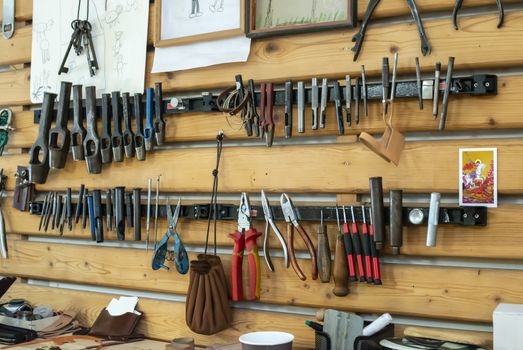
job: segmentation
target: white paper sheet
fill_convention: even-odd
[[[115,0],[107,1],[107,12],[105,8],[106,0],[89,0],[89,20],[92,26],[93,43],[100,68],[94,77],[90,77],[85,53],[77,56],[73,48],[66,63],[70,71],[65,74],[57,75],[72,34],[71,21],[77,17],[78,1],[66,0],[33,0],[33,31],[31,73],[31,102],[41,104],[44,91],[59,92],[60,81],[68,81],[86,86],[96,85],[98,98],[103,93],[114,91],[123,91],[132,93],[143,92],[145,72],[149,1],[141,0]],[[85,19],[88,1],[82,1],[80,19]]]
[[[184,45],[180,45],[164,48],[156,48],[153,66],[152,73],[157,73],[182,70],[209,66],[219,64],[235,62],[246,62],[249,56],[251,39],[242,36],[238,37]]]
[[[124,297],[122,296],[117,299],[113,298],[106,308],[109,314],[113,316],[117,316],[122,315],[129,312],[130,313],[140,314],[135,308],[138,302],[138,297]]]

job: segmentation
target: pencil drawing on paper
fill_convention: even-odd
[[[36,39],[39,43],[39,47],[41,52],[41,56],[42,64],[49,62],[50,58],[49,48],[50,44],[48,37],[48,33],[51,29],[54,23],[54,22],[51,18],[49,21],[36,23],[35,22],[33,30],[37,33]]]
[[[214,0],[214,2],[209,5],[209,9],[212,13],[219,12],[223,12],[224,10],[223,6],[224,0]]]
[[[200,10],[200,5],[199,0],[190,0],[191,2],[191,12],[189,16],[189,18],[193,18],[201,16],[203,14]]]
[[[347,0],[257,0],[255,12],[256,13],[255,24],[257,29],[268,29],[278,27],[311,24],[316,24],[328,22],[339,21],[346,19],[348,10]]]

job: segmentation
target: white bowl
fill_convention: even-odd
[[[283,332],[267,331],[263,332],[254,332],[245,334],[240,336],[239,340],[242,345],[247,345],[249,349],[253,349],[257,347],[265,349],[269,349],[271,347],[276,347],[285,345],[289,345],[288,349],[292,348],[292,344],[294,337],[292,334]]]

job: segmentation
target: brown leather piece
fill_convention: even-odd
[[[228,298],[227,282],[222,263],[219,257],[211,255],[204,255],[202,254],[198,256],[198,260],[191,261],[190,279],[186,303],[186,322],[188,327],[195,333],[206,335],[210,335],[215,334],[229,327],[232,321],[232,313]]]
[[[91,335],[103,337],[112,340],[126,341],[127,339],[135,337],[134,332],[139,321],[142,318],[143,314],[138,315],[138,314],[128,312],[122,315],[116,316],[111,316],[105,308],[100,314],[94,323],[89,333]]]

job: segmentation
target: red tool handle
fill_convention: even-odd
[[[260,299],[260,285],[261,279],[260,260],[258,252],[257,239],[261,235],[254,227],[245,232],[245,245],[248,256],[249,280],[249,294],[247,299],[251,301]]]
[[[288,252],[291,265],[294,270],[300,279],[304,281],[306,278],[305,274],[304,274],[299,265],[296,258],[294,248],[294,227],[291,223],[287,223],[287,240]]]
[[[348,224],[344,224],[343,227],[344,239],[346,254],[348,262],[349,270],[349,275],[350,281],[357,281],[356,270],[355,272],[354,255],[353,246]]]
[[[356,223],[353,223],[351,227],[352,229],[351,238],[352,236],[353,245],[358,265],[358,269],[359,277],[360,282],[364,282],[366,281],[365,274],[365,270],[363,258],[361,245],[361,241],[359,237],[358,227]]]
[[[368,224],[364,223],[362,225],[362,231],[360,237],[362,240],[363,251],[365,259],[365,269],[367,281],[369,283],[373,283],[373,278],[371,258],[370,245],[371,245],[370,238],[367,225]]]
[[[266,88],[266,99],[267,99],[266,103],[265,118],[265,122],[267,126],[272,127],[274,124],[273,115],[274,93],[273,88],[273,84],[271,83],[267,83]]]
[[[373,226],[369,224],[369,235],[371,243],[370,246],[373,265],[373,276],[374,284],[377,285],[381,285],[382,283],[380,275],[380,267],[379,254],[376,248],[375,243],[373,237],[374,235],[373,230]]]
[[[237,231],[228,235],[234,240],[233,255],[232,253],[231,274],[232,298],[233,301],[239,301],[243,300],[242,268],[243,257],[245,245],[245,236],[241,232]]]
[[[266,95],[265,93],[266,89],[266,84],[261,82],[260,87],[260,98],[261,96],[260,105],[260,120],[259,122],[261,127],[264,128],[266,123],[266,118],[265,120],[266,114]]]

